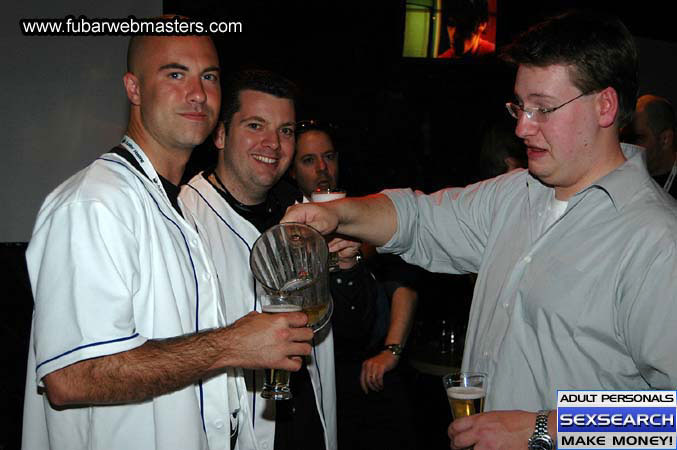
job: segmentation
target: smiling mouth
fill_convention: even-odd
[[[276,164],[278,160],[274,158],[265,157],[260,155],[252,155],[253,158],[258,161],[267,164]]]

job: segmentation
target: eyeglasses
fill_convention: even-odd
[[[549,108],[537,107],[531,107],[527,108],[521,105],[509,102],[505,105],[510,115],[514,118],[519,120],[522,113],[526,114],[527,119],[540,123],[546,122],[549,114],[584,96],[589,95],[591,92],[585,92],[570,100],[565,102],[558,106]]]
[[[329,122],[318,120],[312,119],[314,120],[304,120],[300,121],[295,124],[295,132],[297,135],[305,132],[314,130],[323,131],[327,133],[330,133],[337,130],[337,126]]]

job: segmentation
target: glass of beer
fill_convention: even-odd
[[[346,197],[346,191],[342,189],[323,189],[319,188],[311,193],[311,199],[313,203],[322,202],[326,202],[341,199]],[[329,272],[339,271],[339,261],[338,252],[329,252]]]
[[[323,328],[329,321],[334,308],[329,289],[327,261],[328,249],[325,239],[320,233],[307,225],[296,223],[283,223],[270,228],[255,241],[250,256],[250,266],[257,283],[257,289],[264,291],[257,293],[263,313],[280,313],[302,311],[308,316],[308,326],[316,332]],[[277,369],[266,370],[266,377],[261,397],[278,400],[292,398],[289,388],[289,372]]]
[[[459,372],[446,375],[443,378],[443,383],[446,390],[453,417],[454,420],[460,418],[483,412],[484,400],[486,394],[487,384],[487,374],[483,373],[467,372]]]
[[[290,372],[282,369],[265,369],[265,378],[261,396],[266,399],[279,400],[285,400],[293,398],[290,388]],[[284,313],[300,311],[303,309],[299,306],[293,304],[277,303],[262,305],[262,312],[271,314],[278,313]]]

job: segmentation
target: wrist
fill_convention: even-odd
[[[382,350],[382,352],[387,352],[394,356],[398,360],[402,354],[404,350],[404,346],[400,344],[390,343],[392,344],[386,344]]]
[[[346,271],[351,270],[358,266],[363,257],[359,252],[358,254],[352,257],[348,258],[339,258],[339,267],[342,271]]]
[[[528,441],[528,450],[551,450],[556,449],[555,440],[552,436],[552,430],[556,429],[555,419],[553,411],[541,410],[536,414],[534,430]]]

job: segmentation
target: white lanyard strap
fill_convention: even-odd
[[[677,173],[677,159],[676,159],[673,165],[670,173],[663,187],[666,192],[670,192],[671,187],[673,183],[675,177]]]
[[[158,191],[167,199],[169,199],[156,172],[150,161],[138,144],[133,139],[126,135],[121,139],[121,145],[130,152],[137,161],[147,176],[155,186]]]

